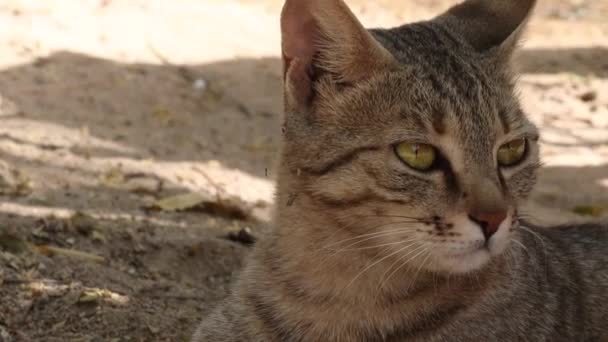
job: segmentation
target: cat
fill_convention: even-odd
[[[281,17],[285,113],[283,133],[284,141],[279,170],[273,231],[257,243],[253,255],[233,286],[232,294],[203,321],[194,333],[193,342],[430,341],[608,341],[608,228],[597,224],[544,228],[522,223],[520,208],[532,190],[539,165],[538,129],[524,115],[516,95],[512,56],[535,4],[534,0],[466,0],[433,19],[389,29],[366,30],[342,0],[286,0]]]

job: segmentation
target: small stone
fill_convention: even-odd
[[[145,253],[147,250],[145,246],[139,242],[136,242],[133,248],[136,253]]]
[[[597,97],[597,92],[593,90],[591,90],[581,94],[578,96],[581,101],[586,102],[590,102],[594,101]]]
[[[88,215],[81,212],[78,212],[68,219],[68,225],[73,228],[78,232],[83,235],[88,235],[94,230],[95,226],[95,219]]]
[[[31,232],[32,236],[36,237],[36,238],[48,241],[50,238],[49,234],[43,229],[45,228],[41,226],[36,228]]]
[[[75,243],[75,239],[71,237],[67,239],[66,238],[66,242],[71,245],[73,245]]]
[[[157,327],[152,325],[148,325],[148,328],[151,333],[155,335],[159,333],[160,331],[161,330]]]
[[[201,78],[199,78],[195,80],[192,85],[194,89],[200,91],[204,91],[207,87],[208,84],[206,80]]]
[[[244,227],[237,231],[230,232],[227,236],[229,240],[241,243],[247,245],[253,244],[254,243],[256,239],[253,235],[250,227]]]

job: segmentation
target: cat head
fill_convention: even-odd
[[[535,182],[538,160],[538,131],[523,113],[514,90],[514,76],[511,70],[511,57],[535,0],[467,0],[434,19],[384,30],[365,30],[342,0],[287,0],[281,18],[285,100],[284,149],[279,191],[307,199],[278,203],[282,210],[307,210],[331,217],[339,228],[353,235],[354,248],[377,248],[377,253],[400,257],[411,265],[434,271],[462,273],[481,268],[507,248],[517,227],[517,208],[528,195]]]

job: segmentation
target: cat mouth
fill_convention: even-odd
[[[490,252],[486,246],[482,244],[482,246],[456,250],[446,252],[444,255],[449,258],[464,258],[468,257],[473,256],[480,253],[487,254],[491,253]]]

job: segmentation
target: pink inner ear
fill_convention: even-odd
[[[310,100],[312,96],[312,67],[313,59],[317,51],[316,43],[318,38],[319,30],[312,13],[311,4],[314,1],[308,0],[287,0],[284,6],[281,18],[282,42],[282,53],[284,64],[284,79],[290,83],[292,94],[301,104],[307,104]]]
[[[289,68],[293,59],[299,59],[300,68],[306,64],[305,70],[309,69],[316,51],[315,43],[318,33],[317,26],[311,12],[311,1],[305,0],[287,0],[283,10],[281,18],[282,40],[282,52],[285,64],[285,74]]]
[[[285,71],[285,77],[290,85],[291,94],[290,95],[292,99],[296,101],[299,105],[308,106],[313,98],[313,91],[311,75],[311,67],[310,63],[305,63],[296,57],[286,62]]]

